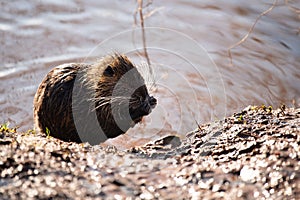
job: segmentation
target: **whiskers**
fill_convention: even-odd
[[[122,96],[112,96],[110,97],[99,97],[91,98],[90,100],[96,104],[96,103],[100,103],[99,105],[95,106],[96,107],[92,110],[94,111],[102,107],[107,105],[111,105],[112,107],[119,106],[122,104],[123,104],[130,101],[131,98],[130,97]]]
[[[142,63],[141,65],[137,66],[137,68],[140,73],[144,79],[145,83],[145,84],[150,92],[153,91],[155,91],[157,86],[156,85],[156,79],[155,72],[153,66],[154,65],[150,66],[146,63]]]

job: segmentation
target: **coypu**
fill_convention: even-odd
[[[79,143],[84,142],[88,142],[94,145],[104,141],[108,138],[114,138],[124,133],[131,127],[141,121],[142,117],[149,114],[156,105],[156,99],[149,95],[143,78],[136,68],[126,56],[118,54],[103,57],[99,62],[92,64],[76,63],[64,64],[54,68],[48,73],[40,85],[34,98],[34,115],[35,125],[41,132],[65,141],[71,141]]]

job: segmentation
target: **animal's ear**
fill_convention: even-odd
[[[110,77],[112,77],[114,75],[114,71],[112,67],[109,65],[108,65],[105,70],[104,69],[103,75]]]

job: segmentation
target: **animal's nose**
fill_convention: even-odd
[[[147,116],[150,112],[151,114],[152,109],[154,109],[157,103],[157,100],[152,96],[150,97],[149,95],[146,99],[146,100],[142,106],[142,109],[145,113]]]
[[[150,96],[149,100],[148,100],[151,107],[152,108],[154,108],[156,106],[157,102],[157,100],[152,96]]]

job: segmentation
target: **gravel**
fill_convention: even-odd
[[[13,129],[1,127],[0,138],[0,199],[128,199],[288,199],[299,199],[300,195],[300,108],[282,108],[274,110],[270,107],[260,106],[249,106],[243,110],[222,120],[199,126],[196,130],[186,134],[186,138],[182,141],[176,136],[170,135],[142,146],[133,148],[127,151],[120,151],[114,147],[92,146],[86,143],[81,144],[64,142],[54,138],[30,132],[20,133]]]

